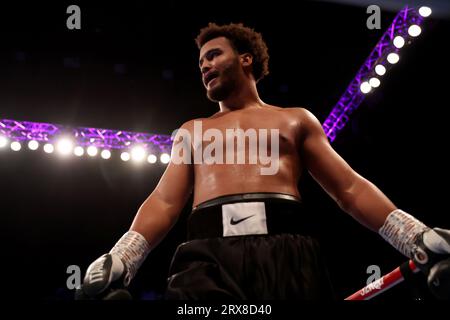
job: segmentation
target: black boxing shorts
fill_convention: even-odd
[[[166,293],[166,299],[173,300],[288,299],[315,300],[333,300],[334,295],[327,271],[321,256],[318,242],[311,237],[301,234],[302,205],[294,196],[275,193],[251,193],[220,197],[203,203],[193,209],[188,221],[188,241],[178,247],[172,260]]]

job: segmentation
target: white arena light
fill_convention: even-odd
[[[129,153],[127,152],[122,152],[120,156],[121,160],[125,161],[129,161],[130,159],[131,158]]]
[[[28,142],[28,147],[30,150],[34,150],[33,151],[38,149],[39,145],[39,144],[36,140],[32,140]]]
[[[370,79],[369,82],[370,86],[374,88],[376,88],[380,86],[380,80],[377,78],[374,77]]]
[[[46,144],[45,144],[43,148],[44,150],[44,152],[49,153],[49,154],[54,152],[54,146],[52,144],[48,143]]]
[[[111,153],[110,151],[105,149],[106,150],[102,150],[101,155],[102,158],[105,159],[109,159],[111,157]]]
[[[98,152],[98,149],[94,146],[89,146],[87,149],[87,154],[92,157],[96,156]]]
[[[399,60],[400,58],[398,54],[396,53],[390,53],[387,57],[388,62],[392,64],[396,64]]]
[[[422,17],[426,17],[430,16],[432,12],[431,8],[424,6],[423,6],[419,8],[419,13]]]
[[[397,48],[402,48],[404,46],[405,42],[404,38],[400,36],[396,36],[393,41],[394,46]]]
[[[21,146],[20,142],[15,141],[13,142],[12,142],[10,146],[13,151],[17,151],[21,150]]]
[[[139,146],[135,147],[131,150],[131,158],[135,161],[142,161],[145,157],[145,149]]]
[[[368,84],[370,83],[366,81],[362,83],[361,82],[360,88],[361,92],[365,94],[370,92],[372,88],[370,84]]]
[[[380,64],[375,67],[375,71],[378,75],[383,76],[386,72],[386,68],[382,65]]]
[[[8,139],[6,137],[2,136],[0,136],[0,148],[1,148],[5,147],[8,143]]]
[[[421,30],[420,26],[416,25],[411,25],[408,29],[408,34],[413,37],[416,37],[420,35],[422,30]]]
[[[83,156],[84,152],[84,151],[83,147],[79,146],[76,146],[74,149],[74,154],[79,157],[82,156]]]
[[[162,155],[161,153],[160,160],[163,164],[165,164],[169,163],[170,159],[170,155],[166,153],[163,153]]]
[[[148,156],[147,161],[152,164],[156,163],[157,159],[158,158],[154,155],[152,154]]]
[[[62,138],[57,144],[57,149],[60,154],[65,155],[72,153],[73,147],[73,142],[70,140],[66,138]]]

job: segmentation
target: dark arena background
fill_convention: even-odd
[[[79,266],[83,274],[91,262],[110,249],[129,227],[139,207],[156,185],[166,165],[160,161],[165,139],[186,120],[213,115],[219,108],[207,99],[198,66],[198,50],[194,42],[199,30],[210,22],[222,23],[241,22],[261,33],[268,44],[270,75],[257,84],[261,97],[267,103],[287,107],[306,107],[324,124],[340,101],[353,106],[341,121],[329,135],[333,146],[356,171],[373,182],[399,207],[431,226],[450,228],[448,201],[448,123],[450,4],[443,0],[416,2],[388,1],[195,1],[130,1],[123,2],[71,1],[22,3],[2,6],[0,24],[0,206],[2,290],[11,298],[44,301],[73,300],[74,291],[67,288],[68,266]],[[320,241],[339,301],[366,285],[374,266],[384,275],[407,260],[377,234],[365,228],[341,210],[306,172],[298,185],[308,212],[304,217],[305,224]],[[120,153],[134,144],[123,137],[122,149],[112,148],[109,160],[99,156],[88,156],[86,147],[82,156],[58,154],[56,138],[49,128],[91,128],[91,133],[101,129],[162,135],[154,142],[156,162],[142,161],[122,161]],[[161,244],[151,252],[129,288],[135,300],[160,300],[164,291],[169,265],[176,246],[186,240],[186,219],[192,206],[192,199],[176,225]],[[421,273],[374,298],[379,301],[406,300],[434,300]],[[384,36],[396,17],[407,5],[415,11],[424,4],[433,10],[429,17],[403,21],[403,31],[406,44],[398,49]],[[66,23],[71,14],[66,12],[69,5],[78,5],[81,11],[81,29],[68,29]],[[368,29],[368,5],[380,7],[380,28]],[[385,61],[388,49],[399,54],[400,60],[393,65]],[[405,31],[413,23],[420,24],[421,35],[409,36]],[[377,63],[386,65],[387,73],[378,77],[373,69]],[[54,142],[55,152],[45,153],[44,144]],[[382,55],[373,50],[381,41],[385,41]],[[363,85],[369,75],[381,81]],[[28,142],[38,141],[37,150],[30,150]]]

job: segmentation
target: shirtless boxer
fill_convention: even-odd
[[[303,170],[307,170],[342,209],[368,228],[378,233],[401,252],[414,260],[436,286],[443,262],[450,254],[450,231],[441,229],[432,229],[398,208],[373,184],[355,172],[331,147],[319,121],[304,108],[282,108],[266,104],[259,98],[256,83],[268,74],[268,58],[267,48],[260,34],[240,24],[218,25],[210,24],[202,30],[196,40],[200,50],[199,65],[208,98],[218,103],[219,111],[208,118],[191,120],[183,124],[174,140],[172,160],[179,156],[174,154],[177,145],[189,141],[188,150],[193,152],[184,161],[170,162],[155,189],[140,207],[130,228],[109,253],[103,255],[88,267],[81,292],[92,298],[103,297],[112,287],[127,286],[148,254],[164,237],[176,222],[189,197],[193,192],[193,209],[188,222],[188,241],[178,247],[171,265],[166,297],[172,299],[330,299],[334,296],[315,240],[300,233],[301,197],[297,184]],[[278,142],[272,140],[267,144],[268,152],[278,153],[277,170],[272,174],[261,174],[262,163],[210,163],[194,161],[193,154],[198,148],[207,146],[211,141],[202,141],[198,145],[186,139],[186,133],[195,136],[196,121],[201,124],[203,130],[214,129],[226,136],[226,129],[277,129],[279,134]],[[232,152],[249,152],[249,142],[244,146],[235,144]]]

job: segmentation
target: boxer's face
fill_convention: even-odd
[[[215,102],[223,101],[235,90],[236,86],[240,83],[239,78],[243,74],[238,53],[234,50],[229,41],[229,40],[224,37],[220,37],[211,40],[205,43],[200,50],[200,57],[199,64],[202,74],[203,83],[207,91],[207,95],[209,99]]]

